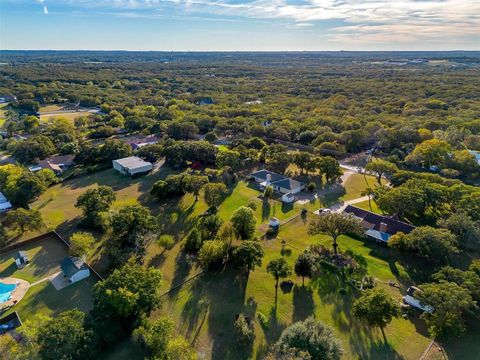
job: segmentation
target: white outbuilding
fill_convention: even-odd
[[[75,257],[67,257],[62,260],[61,265],[61,269],[65,278],[71,283],[77,282],[90,276],[90,270],[87,264],[81,258]]]
[[[135,156],[129,157],[115,160],[114,159],[112,163],[114,169],[125,175],[134,176],[149,172],[153,169],[153,164]]]

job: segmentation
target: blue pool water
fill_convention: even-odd
[[[0,303],[2,303],[7,301],[10,299],[11,293],[15,288],[17,286],[14,284],[6,284],[0,283]]]

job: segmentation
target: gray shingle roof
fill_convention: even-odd
[[[89,268],[88,267],[83,260],[77,257],[65,257],[61,262],[61,269],[64,274],[68,277],[70,277],[79,271],[85,269]]]
[[[273,182],[284,179],[286,179],[286,177],[282,175],[272,172],[268,170],[263,169],[255,172],[251,174],[251,177],[256,177],[264,180],[265,182],[267,179],[267,175],[270,175],[270,181]]]

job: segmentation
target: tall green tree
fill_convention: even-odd
[[[194,350],[183,337],[174,334],[175,327],[173,322],[167,318],[160,318],[154,321],[144,320],[141,326],[136,329],[133,334],[133,338],[139,343],[147,348],[150,356],[154,359],[163,360],[197,360],[196,352]]]
[[[111,187],[102,185],[97,188],[89,189],[77,198],[75,207],[81,209],[83,213],[83,224],[94,227],[102,227],[101,219],[102,221],[101,214],[108,211],[113,203],[116,199],[116,195]]]
[[[430,335],[436,339],[443,340],[459,336],[466,331],[466,326],[465,322],[468,316],[471,316],[472,311],[477,311],[478,307],[470,295],[468,290],[452,282],[444,282],[440,283],[431,283],[420,285],[422,292],[415,296],[424,304],[432,306],[435,310],[431,313],[425,313],[421,316],[426,322]]]
[[[338,213],[330,213],[319,216],[310,223],[309,230],[310,235],[324,234],[328,235],[332,238],[334,253],[338,254],[338,245],[337,240],[340,235],[351,234],[363,234],[363,228],[360,221],[355,217]]]
[[[312,277],[313,271],[313,260],[311,255],[307,252],[302,252],[298,257],[296,260],[294,267],[295,274],[302,277],[302,286],[304,286],[304,279],[305,277],[310,278]]]
[[[295,323],[284,330],[276,344],[276,347],[280,355],[289,354],[289,351],[293,349],[300,351],[307,352],[310,359],[335,360],[340,360],[342,356],[343,352],[340,341],[336,338],[332,329],[313,317],[310,317],[305,320]],[[292,359],[288,357],[286,359]]]
[[[365,321],[369,326],[376,326],[380,328],[385,342],[387,341],[384,329],[392,320],[392,319],[400,314],[400,308],[397,302],[382,289],[378,288],[375,288],[364,291],[361,295],[355,302],[352,309],[354,315],[361,320]]]
[[[235,231],[238,238],[245,240],[246,239],[251,239],[255,231],[256,224],[256,220],[254,211],[250,207],[243,206],[234,211],[230,221]]]
[[[223,197],[227,192],[227,187],[222,183],[209,183],[204,186],[204,199],[208,206],[216,208],[220,205],[221,202]]]
[[[86,314],[76,309],[74,310],[66,311],[54,318],[51,318],[39,332],[36,340],[39,346],[39,354],[42,360],[59,360],[57,359],[72,360],[89,359],[93,358],[92,332],[85,329],[84,323]]]
[[[146,268],[140,265],[130,262],[115,270],[105,279],[94,285],[94,318],[98,316],[100,321],[109,321],[109,319],[121,319],[123,325],[130,329],[134,326],[134,321],[138,319],[143,315],[148,315],[153,310],[159,307],[161,303],[160,294],[160,288],[162,275],[160,271],[152,267]]]
[[[31,231],[38,230],[44,225],[41,213],[38,210],[32,209],[17,208],[19,209],[11,210],[5,215],[4,225],[16,231],[19,230],[21,235],[27,231]]]
[[[77,257],[86,258],[93,251],[93,247],[95,240],[93,236],[89,233],[83,232],[75,232],[70,238],[70,254]]]
[[[292,273],[291,268],[283,257],[279,257],[270,261],[267,265],[266,269],[269,274],[274,278],[275,282],[275,310],[277,306],[278,293],[279,279],[288,277]]]
[[[385,175],[391,175],[399,170],[397,166],[394,164],[385,160],[378,159],[370,162],[366,165],[365,169],[366,171],[375,173],[377,178],[377,182],[381,185],[381,178]]]
[[[207,176],[192,175],[191,174],[186,181],[185,188],[186,191],[193,194],[195,197],[195,202],[198,201],[198,198],[200,191],[209,181]]]
[[[155,219],[151,214],[149,209],[140,205],[131,205],[123,208],[112,216],[111,223],[111,227],[112,237],[115,243],[121,248],[128,246],[133,246],[137,252],[141,252],[144,248],[144,237],[148,232],[156,229],[156,224]]]
[[[248,273],[254,270],[256,266],[262,266],[262,259],[264,255],[264,251],[262,245],[257,241],[244,241],[234,249],[232,254],[234,261],[237,265],[241,267]]]
[[[459,252],[457,240],[453,234],[449,230],[445,229],[434,228],[429,226],[421,226],[416,228],[408,234],[401,233],[401,232],[394,235],[390,238],[388,243],[390,247],[412,252],[418,256],[434,263],[448,263],[451,255]]]

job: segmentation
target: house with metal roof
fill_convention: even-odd
[[[361,220],[361,222],[365,230],[365,236],[379,242],[387,243],[390,237],[396,233],[401,232],[407,234],[416,228],[414,226],[387,216],[380,215],[351,205],[348,205],[342,212],[346,214],[349,214]]]
[[[153,164],[142,159],[136,156],[129,157],[115,160],[112,161],[113,167],[116,170],[125,175],[134,176],[142,174],[151,171],[153,168]]]
[[[62,272],[64,276],[70,283],[74,283],[86,278],[90,276],[90,270],[88,266],[83,259],[76,257],[67,257],[62,260],[60,265]]]

